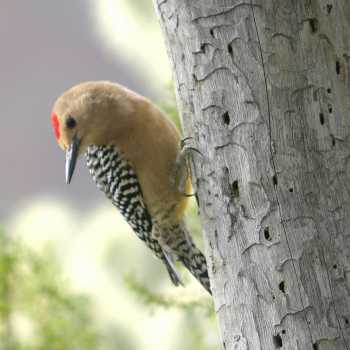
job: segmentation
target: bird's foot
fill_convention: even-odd
[[[189,140],[193,139],[193,137],[186,137],[181,140],[180,145],[181,150],[177,158],[175,166],[175,182],[177,186],[179,191],[185,196],[194,196],[196,193],[187,193],[187,189],[190,187],[191,177],[192,172],[191,169],[191,162],[193,154],[196,153],[203,156],[201,152],[197,149],[188,144]]]

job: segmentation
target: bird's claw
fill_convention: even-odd
[[[186,197],[191,197],[196,195],[196,193],[186,193],[186,188],[187,182],[191,180],[191,166],[190,161],[191,157],[194,152],[202,156],[203,158],[203,154],[197,149],[187,144],[187,142],[194,138],[190,136],[182,139],[180,145],[181,150],[178,156],[176,161],[175,172],[175,181],[179,191]]]

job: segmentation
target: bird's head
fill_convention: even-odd
[[[128,120],[134,111],[134,107],[133,98],[136,98],[132,92],[119,85],[108,82],[87,82],[75,86],[64,93],[57,100],[54,105],[51,115],[51,119],[56,139],[59,145],[66,153],[66,182],[70,183],[78,157],[86,151],[89,145],[106,145],[111,143],[117,138],[128,132]]]

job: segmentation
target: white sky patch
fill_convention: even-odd
[[[31,319],[26,316],[25,314],[18,312],[14,312],[11,317],[11,324],[16,326],[11,330],[13,330],[15,339],[19,339],[22,343],[27,345],[28,346],[32,346],[35,344],[36,340],[35,336],[36,332],[36,330],[33,323]]]
[[[58,242],[60,246],[64,249],[65,244],[77,229],[77,223],[70,213],[70,209],[54,201],[37,199],[30,202],[25,203],[18,208],[6,227],[6,232],[10,233],[11,235],[31,244],[32,248],[39,251],[45,247],[47,243],[53,241]]]
[[[100,0],[95,2],[92,8],[92,14],[97,32],[102,40],[103,44],[116,55],[121,55],[131,62],[140,73],[146,74],[150,81],[157,89],[164,88],[164,84],[171,80],[171,72],[165,47],[160,28],[155,15],[151,17],[138,15],[128,4],[129,0]]]

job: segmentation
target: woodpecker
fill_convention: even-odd
[[[85,155],[87,166],[93,179],[97,186],[120,212],[136,234],[165,265],[173,285],[183,284],[175,266],[174,260],[179,260],[203,286],[211,294],[207,266],[205,257],[195,245],[185,225],[184,215],[188,202],[187,192],[191,190],[191,182],[187,166],[189,148],[183,147],[179,133],[175,126],[151,101],[119,84],[105,81],[92,81],[78,84],[62,94],[55,103],[51,115],[51,119],[56,139],[59,145],[66,153],[66,165],[65,172],[67,185],[71,182],[77,160],[80,155]]]

